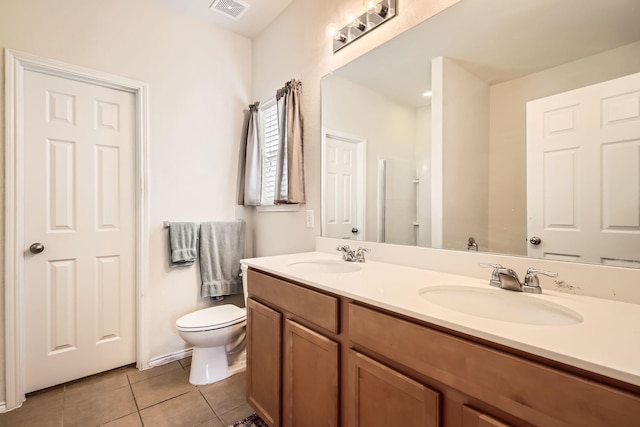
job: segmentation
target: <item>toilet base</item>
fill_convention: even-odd
[[[231,375],[228,365],[226,350],[224,345],[219,347],[194,347],[193,350],[190,371],[189,382],[194,385],[206,385],[226,378]]]

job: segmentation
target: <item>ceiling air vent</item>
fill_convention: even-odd
[[[214,0],[212,4],[210,5],[210,9],[218,12],[230,18],[235,20],[239,20],[243,14],[247,11],[250,5],[241,1],[237,0]]]

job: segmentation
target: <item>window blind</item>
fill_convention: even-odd
[[[276,98],[274,98],[260,106],[260,112],[262,115],[264,149],[263,152],[263,169],[262,184],[261,205],[273,205],[275,194],[276,166],[279,140],[279,130]]]

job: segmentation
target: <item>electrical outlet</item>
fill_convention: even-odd
[[[314,226],[314,211],[312,210],[306,210],[306,217],[305,215],[306,223],[306,227],[309,228],[313,228]]]

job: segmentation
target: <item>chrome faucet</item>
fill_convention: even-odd
[[[523,291],[522,285],[517,274],[513,269],[501,267],[502,268],[498,268],[498,275],[500,282],[500,288],[513,291]]]
[[[540,294],[542,293],[542,289],[539,284],[539,280],[536,274],[541,274],[553,277],[557,277],[558,273],[532,268],[527,269],[524,282],[520,282],[518,275],[513,269],[506,268],[499,264],[494,264],[480,263],[479,267],[490,267],[494,269],[490,280],[490,285],[508,290],[515,291]]]
[[[335,249],[342,253],[342,257],[344,261],[351,262],[355,262],[364,263],[366,260],[364,254],[370,250],[360,247],[354,252],[349,245],[340,245]]]
[[[351,262],[355,262],[356,260],[356,253],[352,250],[351,249],[349,245],[341,245],[336,248],[337,251],[342,252],[342,257],[344,261]]]

